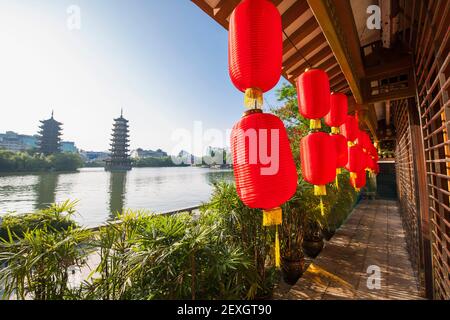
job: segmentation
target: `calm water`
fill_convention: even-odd
[[[181,168],[135,168],[131,171],[123,173],[117,173],[105,172],[103,168],[85,168],[76,173],[50,173],[19,175],[6,175],[0,176],[0,214],[13,211],[23,213],[29,212],[46,206],[50,203],[71,200],[79,200],[77,207],[79,213],[74,219],[86,226],[95,226],[113,218],[115,213],[125,208],[138,209],[147,209],[158,212],[168,211],[198,205],[208,200],[211,194],[213,182],[224,180],[233,181],[233,171],[188,167]]]

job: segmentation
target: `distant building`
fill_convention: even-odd
[[[111,155],[107,152],[89,151],[80,151],[80,154],[84,161],[87,162],[96,162],[103,161],[107,160],[110,156]]]
[[[111,142],[111,154],[110,158],[106,160],[105,170],[110,171],[124,171],[132,169],[131,164],[131,160],[129,154],[129,128],[128,121],[123,116],[122,111],[119,118],[114,119],[113,130]]]
[[[52,110],[51,118],[46,120],[41,120],[38,142],[38,148],[41,153],[48,155],[61,152],[61,138],[62,132],[61,125],[63,124],[55,120],[53,116],[53,112]]]
[[[0,133],[0,148],[5,149],[11,151],[23,151],[32,149],[37,147],[37,136],[25,135],[19,134],[15,132],[11,131],[7,131],[6,133]]]
[[[78,149],[76,147],[74,142],[68,141],[62,141],[61,144],[61,151],[63,152],[74,153],[78,153]]]
[[[169,155],[168,154],[160,149],[155,150],[157,151],[149,150],[144,150],[140,148],[137,149],[132,151],[131,153],[131,157],[136,159],[143,158],[147,158],[151,157],[156,158],[161,158],[166,157]]]
[[[0,133],[0,149],[4,149],[10,151],[14,151],[14,152],[30,150],[38,148],[39,135],[27,135],[21,134],[11,131],[7,131],[4,133]],[[74,142],[62,141],[61,144],[61,150],[64,152],[70,152],[77,153],[78,150]]]

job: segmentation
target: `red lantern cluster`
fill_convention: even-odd
[[[357,174],[352,174],[350,177],[350,182],[352,186],[356,189],[360,189],[364,187],[366,184],[366,174],[365,170],[362,170],[362,171],[355,173]]]
[[[280,13],[276,7],[271,1],[265,0],[243,0],[234,10],[230,17],[228,49],[229,57],[229,72],[231,80],[237,89],[246,93],[245,105],[250,108],[262,106],[262,93],[270,90],[277,84],[281,76],[282,64],[282,25]]]

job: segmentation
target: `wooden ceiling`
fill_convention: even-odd
[[[283,76],[293,84],[296,79],[306,68],[310,66],[322,69],[328,73],[330,81],[330,86],[333,91],[351,94],[349,85],[322,30],[311,9],[307,0],[271,0],[277,7],[282,17],[282,23],[284,32],[283,39]],[[226,29],[228,29],[230,14],[241,0],[191,0],[200,8]]]

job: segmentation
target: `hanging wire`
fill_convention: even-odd
[[[314,67],[311,64],[301,52],[289,37],[286,33],[284,29],[283,31],[283,35],[284,34],[286,38],[289,42],[301,56],[304,61],[306,62],[309,67],[310,68]]]

